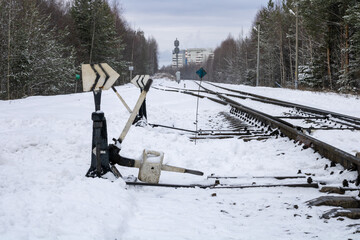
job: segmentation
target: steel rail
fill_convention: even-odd
[[[221,94],[215,92],[202,86],[202,88],[210,93],[215,94],[221,99],[228,103],[232,107],[242,112],[249,114],[260,122],[269,126],[275,129],[279,129],[281,133],[282,133],[291,139],[304,144],[304,147],[311,147],[322,156],[334,162],[341,164],[344,168],[352,170],[357,170],[359,174],[356,181],[357,186],[360,182],[360,159],[344,151],[326,143],[307,135],[295,128],[283,122],[279,119],[251,108],[245,106]]]
[[[205,96],[198,94],[196,94],[192,92],[186,91],[188,90],[178,88],[178,90],[170,89],[161,88],[155,87],[151,87],[157,90],[172,92],[181,93],[193,96],[202,98],[206,98],[210,100],[218,103],[223,105],[227,105],[228,104],[224,101],[220,100],[216,98],[208,97],[210,96]],[[204,91],[199,91],[202,92],[206,92]]]
[[[305,118],[328,119],[330,114],[334,117],[340,120],[331,119],[331,121],[347,126],[352,128],[339,128],[339,130],[344,130],[348,129],[353,130],[360,130],[360,119],[355,117],[331,112],[324,110],[319,109],[305,106],[302,105],[266,97],[241,91],[231,89],[219,86],[212,83],[206,82],[206,83],[222,89],[239,93],[240,95],[233,94],[227,93],[221,93],[226,96],[239,98],[244,99],[249,99],[269,104],[272,104],[285,107],[289,107],[302,110],[302,111],[311,113],[316,115],[314,116],[306,117],[294,116],[286,117],[288,116],[277,117],[283,119],[291,118],[295,119],[299,118]],[[190,95],[199,96],[193,93],[198,90],[191,90],[179,88],[171,87],[167,87],[168,89],[161,89],[154,87],[159,90],[178,92],[183,93]],[[215,99],[210,97],[206,97],[211,100],[216,101]],[[220,101],[220,104],[227,105]],[[201,99],[205,97],[200,95]],[[218,92],[214,91],[216,93],[220,93]]]
[[[205,82],[205,83],[225,90],[238,93],[243,95],[247,95],[253,97],[250,99],[254,100],[278,105],[288,107],[296,108],[305,111],[317,114],[324,115],[331,115],[331,116],[351,123],[360,126],[360,118],[355,117],[330,111],[320,109],[289,102],[284,101],[267,97],[266,97],[259,95],[232,89],[220,86],[217,85],[209,82]]]
[[[314,183],[308,184],[309,183],[301,184],[275,184],[253,185],[238,185],[216,184],[189,184],[191,185],[183,184],[170,184],[158,183],[158,184],[142,182],[138,182],[126,181],[126,185],[132,186],[147,187],[145,186],[156,187],[181,188],[190,188],[211,189],[237,189],[256,188],[260,188],[281,187],[306,188],[319,188],[319,187],[318,183]]]
[[[234,97],[244,99],[249,99],[269,104],[272,104],[280,106],[301,109],[297,106],[291,105],[292,103],[274,99],[266,100],[271,98],[269,98],[253,94],[247,93],[245,94],[249,96],[244,96],[233,94],[225,93],[221,93],[226,96]],[[331,121],[347,126],[349,128],[339,128],[339,130],[347,130],[345,129],[354,130],[360,130],[360,121],[359,124],[356,120],[343,119],[339,119],[343,121],[341,121],[332,119]],[[280,119],[285,119],[289,118],[296,119],[304,118],[327,119],[329,118],[328,113],[321,113],[322,109],[318,109],[317,108],[318,112],[307,111],[317,116],[304,117],[296,116],[282,116],[276,117]],[[189,90],[180,88],[168,87],[172,89],[160,89],[155,87],[156,89],[161,90],[182,93],[195,96],[199,96],[193,92],[198,90]],[[209,97],[200,95],[199,98],[207,98],[213,101],[226,105],[223,101],[220,101],[214,98]],[[231,91],[233,89],[229,89],[209,83],[208,84]],[[245,95],[243,91],[238,91],[240,94]],[[284,124],[289,124],[288,122],[284,121]],[[262,100],[260,97],[266,98]],[[306,111],[304,108],[300,110]],[[303,128],[301,129],[307,130],[307,128]],[[214,91],[214,93],[219,93],[219,92]],[[204,90],[200,92],[205,92]],[[254,96],[250,96],[251,95],[256,95]],[[346,121],[348,122],[341,122]],[[236,91],[238,90],[233,90]]]
[[[183,91],[194,92],[198,92],[198,90],[194,89],[190,89],[180,88],[167,86],[159,85],[159,86],[172,90]],[[205,91],[201,91],[200,89],[200,92],[207,92]]]
[[[274,117],[245,106],[219,93],[202,86],[202,88],[208,92],[208,93],[216,95],[220,99],[216,99],[203,96],[200,97],[209,99],[216,102],[220,103],[224,105],[228,105],[251,116],[266,125],[270,126],[271,128],[278,129],[286,136],[296,141],[304,144],[304,147],[311,147],[322,156],[334,162],[341,164],[344,168],[352,170],[357,170],[359,174],[356,181],[356,185],[359,185],[360,181],[360,159],[331,145],[309,136],[300,131],[294,126],[276,117]],[[175,90],[159,89],[160,90],[170,91],[175,92],[180,92]],[[190,93],[190,95],[197,96],[199,95]],[[184,91],[180,91],[181,93],[185,93]],[[320,112],[323,111],[319,109]]]

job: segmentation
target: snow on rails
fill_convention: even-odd
[[[265,140],[269,137],[278,135],[285,136],[293,140],[295,143],[302,144],[304,148],[312,148],[322,156],[335,163],[339,163],[346,169],[358,171],[358,176],[356,180],[356,185],[360,185],[360,158],[316,138],[310,135],[313,131],[320,130],[341,130],[360,131],[360,118],[307,106],[288,102],[224,87],[206,81],[207,86],[201,85],[202,90],[197,93],[197,90],[185,89],[170,87],[156,88],[160,90],[178,92],[191,95],[202,98],[207,98],[218,103],[231,106],[230,115],[222,113],[227,120],[231,122],[234,127],[231,131],[207,132],[197,132],[195,137],[191,137],[191,140],[195,138],[200,139],[223,138],[235,137],[246,140]],[[247,99],[284,108],[280,111],[288,110],[280,116],[279,112],[275,116],[245,105],[234,99]],[[220,89],[224,92],[215,91]],[[236,124],[236,118],[239,120]]]

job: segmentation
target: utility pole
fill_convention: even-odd
[[[295,89],[298,89],[298,24],[299,26],[298,21],[298,17],[299,19],[298,14],[299,16],[298,11],[298,4],[296,4],[296,49],[295,66]]]
[[[132,79],[132,73],[134,69],[134,64],[133,60],[134,54],[134,45],[137,32],[136,30],[134,33],[132,44],[131,60],[131,64],[130,65],[132,66],[129,66],[130,76],[130,82]]]
[[[90,53],[89,60],[89,64],[93,63],[92,62],[92,55],[94,44],[95,33],[96,23],[96,15],[95,13],[96,9],[93,9],[94,13],[93,11],[93,29],[91,43]]]
[[[258,34],[258,41],[257,56],[257,66],[256,81],[256,86],[259,86],[259,76],[260,60],[260,24],[258,24],[258,26],[256,30],[257,30]]]

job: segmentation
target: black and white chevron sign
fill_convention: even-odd
[[[120,75],[114,70],[106,63],[101,63],[99,64],[82,64],[82,73],[83,91],[97,91],[100,89],[104,90],[108,90],[115,82],[119,77]]]
[[[135,86],[139,88],[144,89],[145,86],[150,78],[150,76],[148,75],[136,75],[131,81]]]

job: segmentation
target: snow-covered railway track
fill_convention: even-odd
[[[269,104],[277,106],[278,112],[283,114],[278,114],[277,118],[281,119],[302,120],[307,121],[307,126],[301,126],[301,122],[296,126],[306,130],[316,129],[329,130],[335,129],[348,130],[360,130],[360,118],[325,110],[280,100],[246,92],[223,87],[209,82],[205,82],[212,87],[210,88],[207,86],[204,90],[188,89],[184,89],[172,87],[166,87],[166,91],[180,92],[186,94],[197,96],[201,98],[207,97],[211,99],[211,97],[206,96],[206,94],[217,95],[222,95],[232,99],[250,100],[262,103],[266,106]],[[216,91],[218,88],[222,90],[222,92]],[[204,88],[203,84],[201,88]]]
[[[360,118],[321,109],[303,105],[284,101],[255,94],[223,87],[216,85],[212,83],[206,83],[214,87],[222,89],[227,91],[236,93],[237,94],[221,93],[229,97],[233,97],[245,99],[251,99],[251,100],[279,106],[287,107],[293,109],[292,116],[305,119],[306,118],[311,118],[323,120],[332,121],[339,124],[339,126],[343,125],[344,126],[352,127],[353,129],[360,130]],[[281,116],[278,118],[286,118],[286,116]]]
[[[328,159],[332,162],[339,163],[346,169],[358,171],[358,176],[356,182],[358,186],[360,182],[360,158],[314,137],[308,134],[315,130],[347,130],[359,132],[360,128],[360,120],[359,118],[333,112],[297,104],[287,102],[262,96],[226,88],[209,83],[210,87],[197,84],[202,87],[201,94],[195,90],[191,90],[169,87],[160,90],[179,92],[215,101],[224,105],[230,105],[231,109],[230,113],[237,117],[245,123],[265,129],[278,130],[283,135],[293,139],[295,143],[303,144],[304,148],[312,148],[322,156]],[[287,108],[287,114],[277,115],[272,114],[252,108],[234,99],[240,99],[249,99],[260,102],[267,105],[271,104],[276,108]],[[216,88],[220,88],[223,92],[216,91]],[[299,124],[299,120],[303,123],[309,124]]]

